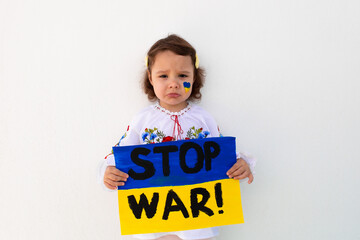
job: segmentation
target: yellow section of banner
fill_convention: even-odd
[[[241,201],[240,186],[239,181],[231,179],[224,179],[199,184],[179,186],[172,186],[147,188],[124,190],[118,190],[119,211],[122,235],[176,231],[205,228],[223,225],[236,224],[244,223]]]

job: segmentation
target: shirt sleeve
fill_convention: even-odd
[[[140,144],[138,130],[137,132],[136,128],[129,125],[127,130],[124,134],[120,139],[119,142],[114,146],[123,146],[136,145]],[[113,151],[112,150],[111,154],[107,155],[105,158],[108,166],[115,166],[115,161],[113,153]]]
[[[121,146],[136,145],[140,144],[139,135],[135,125],[133,125],[135,121],[132,121],[131,125],[128,126],[127,130],[115,146]],[[115,159],[113,153],[111,149],[111,153],[106,156],[104,160],[101,161],[98,168],[98,181],[105,189],[110,191],[114,191],[115,190],[111,190],[106,187],[103,180],[106,169],[109,166],[115,166]]]
[[[218,124],[217,123],[213,117],[206,111],[201,108],[199,109],[200,114],[204,120],[206,126],[209,132],[209,137],[220,137],[222,136],[219,130]]]

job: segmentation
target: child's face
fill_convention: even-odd
[[[155,94],[159,100],[161,106],[168,110],[173,112],[177,112],[185,108],[187,105],[186,101],[189,97],[191,93],[192,87],[194,80],[194,67],[191,60],[191,56],[185,56],[177,55],[169,50],[162,52],[158,53],[155,58],[155,62],[152,67],[151,74],[148,71],[150,82],[154,88]],[[189,91],[185,91],[184,82],[187,82],[186,85],[190,85]]]

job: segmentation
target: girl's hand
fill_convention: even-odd
[[[244,179],[248,177],[249,178],[248,183],[248,184],[252,183],[252,182],[254,178],[252,174],[248,165],[244,159],[240,158],[239,158],[235,164],[228,170],[227,175],[230,177],[228,178],[238,179],[236,180]]]
[[[114,166],[108,166],[105,171],[104,178],[104,183],[107,188],[114,190],[116,190],[118,186],[124,186],[125,184],[124,182],[128,180],[126,179],[130,176],[127,174],[119,170]]]

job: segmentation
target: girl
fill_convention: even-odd
[[[171,35],[156,42],[149,50],[146,60],[146,69],[143,81],[144,90],[150,101],[157,101],[157,103],[144,109],[135,117],[125,133],[117,145],[122,146],[155,143],[197,138],[217,137],[221,136],[216,123],[212,116],[200,107],[191,103],[194,100],[200,100],[201,96],[200,90],[203,85],[204,79],[204,73],[203,69],[199,67],[199,61],[195,49],[186,41],[180,37],[175,35]],[[218,232],[218,228],[208,228],[204,229],[191,230],[168,233],[140,234],[131,236],[131,239],[146,239],[169,240],[194,239],[214,239]],[[101,177],[106,188],[116,190],[118,186],[123,186],[129,175],[117,169],[116,170],[114,157],[111,153],[105,159],[102,169]],[[243,179],[248,178],[249,185],[253,180],[252,172],[255,164],[255,160],[237,152],[237,162],[228,170],[227,174],[229,178],[238,179]]]

